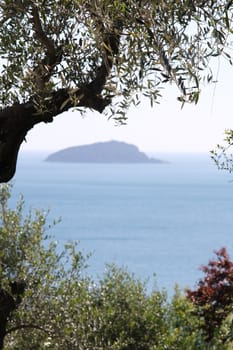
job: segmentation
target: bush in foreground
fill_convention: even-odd
[[[231,342],[232,338],[233,298],[233,264],[226,249],[223,246],[219,251],[215,251],[216,259],[210,260],[207,266],[202,266],[201,269],[205,274],[204,278],[199,281],[197,289],[192,291],[188,289],[187,294],[188,298],[197,306],[196,310],[196,314],[204,320],[202,327],[205,333],[207,342],[213,342],[217,336],[222,338],[224,342]]]
[[[46,234],[46,214],[39,211],[25,215],[22,197],[13,211],[8,206],[8,201],[10,197],[10,186],[1,186],[0,191],[0,269],[1,276],[0,293],[0,349],[11,350],[44,350],[48,349],[59,350],[149,350],[226,349],[230,349],[230,337],[226,340],[218,332],[210,345],[203,328],[205,320],[198,315],[199,306],[192,302],[177,290],[172,300],[168,300],[165,292],[153,291],[148,294],[145,284],[126,271],[115,266],[109,265],[103,278],[96,282],[84,275],[85,257],[77,249],[77,245],[69,243],[65,246],[62,252],[58,252],[55,244]],[[229,321],[223,325],[230,335],[231,325]]]

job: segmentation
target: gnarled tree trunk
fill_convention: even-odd
[[[17,304],[11,294],[4,290],[5,289],[0,289],[0,350],[2,350],[4,347],[4,339],[6,335],[6,334],[8,319],[11,313],[17,308]]]

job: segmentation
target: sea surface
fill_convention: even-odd
[[[199,269],[200,265],[205,264],[214,256],[213,251],[225,246],[232,255],[233,250],[233,175],[218,170],[208,154],[159,154],[155,156],[168,162],[163,164],[78,164],[50,163],[43,161],[48,154],[22,152],[20,155],[16,174],[13,181],[12,206],[21,192],[24,196],[26,204],[32,208],[50,210],[48,222],[61,217],[62,221],[49,232],[62,244],[68,240],[79,240],[79,248],[85,253],[93,253],[88,262],[89,266],[87,273],[96,278],[103,275],[107,263],[115,263],[119,266],[123,266],[143,280],[148,279],[148,288],[164,288],[172,295],[176,282],[182,289],[188,287],[193,288],[202,274]]]

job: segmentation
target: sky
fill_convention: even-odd
[[[54,118],[54,122],[49,124],[41,124],[34,127],[28,134],[26,140],[22,145],[21,150],[26,151],[38,151],[53,152],[67,147],[88,144],[101,141],[117,140],[135,144],[141,151],[154,153],[171,152],[208,152],[216,147],[216,144],[221,143],[224,138],[224,129],[233,128],[233,118],[232,105],[233,95],[232,91],[233,71],[233,67],[222,61],[214,66],[214,71],[217,82],[202,87],[200,99],[197,105],[191,104],[186,104],[181,110],[181,105],[177,99],[179,92],[176,86],[165,85],[162,98],[160,100],[160,104],[151,108],[149,100],[143,100],[139,107],[130,109],[128,113],[128,118],[127,125],[117,126],[114,120],[109,120],[104,116],[96,112],[88,111],[83,118],[78,111],[70,111]]]

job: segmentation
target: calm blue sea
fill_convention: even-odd
[[[115,263],[120,266],[127,267],[129,271],[144,279],[149,278],[148,288],[154,286],[154,274],[159,289],[165,287],[171,294],[176,283],[182,288],[194,286],[201,274],[198,268],[202,264],[206,264],[213,255],[213,250],[224,246],[228,247],[230,253],[233,253],[233,181],[233,175],[217,170],[208,154],[165,154],[156,156],[170,162],[166,164],[125,165],[107,164],[68,164],[44,162],[45,154],[21,153],[16,174],[14,178],[13,202],[20,192],[24,195],[27,204],[34,208],[51,209],[49,218],[52,220],[61,217],[62,221],[50,233],[61,243],[67,240],[78,240],[84,253],[94,253],[89,260],[89,273],[95,277],[104,273],[105,263]]]

